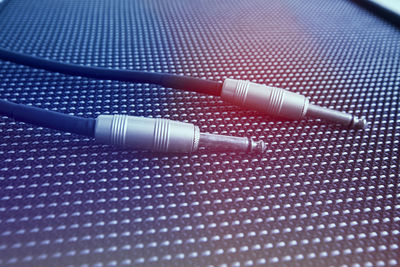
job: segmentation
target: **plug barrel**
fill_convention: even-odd
[[[336,123],[340,124],[347,127],[357,129],[366,129],[368,124],[365,118],[360,118],[351,114],[346,113],[326,108],[312,104],[310,104],[308,108],[307,113],[306,115],[310,117],[323,119],[326,120]]]
[[[251,152],[262,153],[265,151],[266,147],[264,142],[260,140],[261,141],[256,141],[252,139],[244,137],[239,137],[222,135],[206,133],[201,133],[200,136],[199,146],[207,148],[213,150],[232,151],[243,152]]]

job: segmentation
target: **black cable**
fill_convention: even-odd
[[[90,137],[94,137],[95,123],[95,119],[79,117],[34,107],[26,105],[18,104],[4,100],[0,100],[0,114],[14,119],[18,121],[34,124],[40,126],[87,136]]]
[[[92,78],[106,80],[114,80],[138,83],[147,83],[160,85],[164,87],[168,87],[188,91],[196,92],[211,95],[220,96],[222,88],[222,84],[218,82],[196,78],[170,74],[160,73],[129,70],[121,70],[96,67],[92,67],[60,62],[14,52],[0,48],[0,59],[23,65],[46,70],[53,72],[58,72],[64,74]]]
[[[320,107],[310,104],[308,99],[304,96],[279,88],[256,84],[246,81],[231,79],[226,79],[223,84],[218,82],[183,76],[150,72],[126,70],[119,70],[95,67],[84,66],[59,62],[13,52],[0,48],[0,59],[7,60],[16,63],[60,73],[100,79],[142,83],[151,83],[178,89],[219,96],[223,99],[246,108],[255,109],[267,114],[293,119],[299,119],[309,116],[325,119],[353,128],[360,129],[366,128],[368,124],[365,118],[359,118],[353,115]],[[1,101],[0,112],[17,119],[47,127],[89,136],[93,136],[93,120],[75,117],[30,107],[26,107]],[[13,109],[12,113],[8,112],[8,108]]]
[[[107,80],[115,80],[128,82],[157,84],[166,87],[218,96],[221,94],[222,84],[218,82],[170,74],[159,73],[129,70],[120,70],[85,66],[74,64],[64,63],[14,52],[0,48],[0,59],[32,67],[60,73],[68,75],[73,75],[91,78]],[[95,119],[83,118],[60,113],[25,105],[18,104],[0,99],[0,115],[4,115],[19,121],[34,124],[40,126],[87,136],[94,137]]]

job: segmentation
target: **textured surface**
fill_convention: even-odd
[[[0,61],[0,97],[17,102],[88,117],[111,113],[170,118],[195,123],[204,131],[260,138],[270,143],[265,155],[201,152],[190,155],[167,155],[121,150],[97,144],[89,139],[14,122],[4,117],[0,117],[0,264],[56,266],[71,265],[223,265],[244,266],[262,264],[313,265],[398,265],[400,237],[399,145],[400,30],[348,1],[177,1],[100,1],[96,0],[74,1],[32,1],[12,0],[0,11],[0,46],[61,61],[90,65],[176,73],[217,80],[228,77],[245,79],[280,87],[307,95],[315,103],[367,117],[372,126],[364,132],[349,131],[315,121],[285,121],[261,116],[255,112],[241,110],[214,97],[182,92],[152,85],[93,80],[50,73]]]

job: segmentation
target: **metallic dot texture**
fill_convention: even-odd
[[[308,96],[312,103],[366,117],[370,128],[361,131],[349,130],[315,120],[289,121],[273,118],[223,102],[217,97],[185,92],[148,84],[134,84],[61,75],[0,61],[0,98],[84,117],[95,117],[101,114],[117,114],[164,118],[193,123],[203,132],[249,137],[265,141],[268,149],[262,154],[212,152],[202,149],[192,154],[167,154],[125,150],[99,144],[88,138],[25,124],[0,116],[0,264],[15,266],[241,266],[267,265],[275,266],[398,266],[400,237],[399,147],[400,133],[400,30],[350,1],[293,0],[253,1],[225,0],[212,1],[178,0],[86,0],[52,1],[5,0],[0,3],[0,47],[59,61],[92,66],[174,73],[220,81],[230,77],[283,88]]]

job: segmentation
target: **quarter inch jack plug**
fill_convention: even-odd
[[[199,127],[192,124],[165,119],[157,118],[147,118],[123,115],[101,115],[96,118],[95,133],[95,137],[97,141],[106,144],[115,145],[124,148],[130,148],[144,150],[149,150],[163,152],[171,152],[190,153],[196,151],[199,147],[203,147],[214,150],[263,153],[266,147],[264,141],[257,141],[247,138],[205,133],[200,133]]]
[[[283,89],[254,83],[247,81],[231,79],[226,79],[222,87],[221,98],[225,100],[248,109],[253,109],[268,115],[277,116],[290,119],[298,120],[307,117],[319,118],[340,124],[346,127],[358,129],[365,129],[368,124],[365,118],[358,118],[357,116],[311,104],[305,96],[288,91]]]

